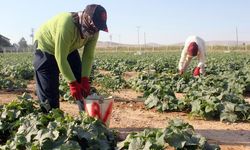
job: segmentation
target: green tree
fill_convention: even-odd
[[[28,48],[28,46],[27,42],[23,36],[18,43],[19,46],[18,51],[23,51]]]

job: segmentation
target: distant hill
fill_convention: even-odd
[[[114,42],[102,41],[98,41],[97,43],[97,47],[102,47],[113,46],[124,45],[119,43]]]
[[[207,40],[206,45],[227,45],[232,46],[233,45],[237,45],[237,42],[235,41],[208,41]],[[238,41],[238,45],[243,45],[243,43],[248,44],[250,44],[250,41]]]
[[[237,42],[235,41],[206,41],[206,45],[217,45],[228,46],[229,45],[230,46],[237,45]],[[238,41],[238,45],[243,45],[243,43],[248,44],[246,45],[250,45],[250,41]],[[178,43],[174,44],[169,44],[172,45],[176,45],[181,46],[179,45],[184,45],[184,43]]]
[[[97,46],[97,47],[101,47],[116,46],[137,46],[137,44],[127,44],[114,42],[104,41],[98,41]],[[206,45],[224,45],[228,46],[226,45],[232,46],[237,44],[237,42],[235,41],[206,41]],[[150,43],[147,43],[146,46],[156,46],[154,47],[161,46],[177,46],[184,45],[184,43],[167,44]],[[240,45],[244,45],[242,44],[244,43],[248,45],[250,45],[250,41],[238,41],[239,46]],[[144,46],[144,44],[141,44],[141,46]]]
[[[114,46],[139,46],[136,44],[128,44],[120,43],[105,41],[98,41],[97,43],[97,47],[101,47]],[[160,46],[164,46],[164,45],[156,43],[147,43],[146,46],[156,46],[154,47]],[[144,46],[144,44],[141,44],[141,46]]]

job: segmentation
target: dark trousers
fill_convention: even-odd
[[[46,52],[37,49],[35,52],[33,65],[35,70],[36,90],[37,95],[39,100],[40,100],[40,105],[43,111],[47,112],[53,108],[59,108],[59,70],[58,65],[54,56]],[[80,54],[79,56],[78,50],[74,50],[73,52],[68,55],[67,59],[74,75],[78,82],[80,83],[81,77],[81,63]]]

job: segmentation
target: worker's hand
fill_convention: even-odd
[[[200,67],[195,67],[193,72],[193,76],[196,77],[200,75]]]
[[[89,94],[90,96],[90,87],[89,78],[87,77],[82,77],[81,80],[81,85],[83,92],[83,96],[86,98]]]
[[[182,69],[180,70],[179,71],[179,75],[182,75],[184,72],[184,70]]]
[[[81,84],[80,84],[76,81],[72,81],[74,82],[69,83],[69,86],[72,97],[73,97],[77,100],[81,100],[83,96],[82,95],[82,89]]]

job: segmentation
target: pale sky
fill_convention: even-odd
[[[107,24],[109,29],[109,33],[101,32],[99,39],[101,41],[110,41],[110,37],[112,36],[112,41],[117,42],[131,44],[138,44],[138,30],[139,32],[139,40],[140,44],[144,44],[144,39],[147,43],[152,42],[162,44],[171,44],[183,42],[190,35],[197,35],[203,38],[207,41],[218,40],[236,40],[236,27],[238,30],[238,37],[239,41],[250,41],[250,0],[164,0],[82,0],[22,0],[3,0],[0,4],[0,16],[1,20],[0,25],[0,34],[1,34],[11,39],[11,43],[17,43],[23,36],[31,44],[31,28],[38,29],[42,23],[61,12],[79,11],[84,9],[87,4],[100,4],[106,8],[108,16]]]

